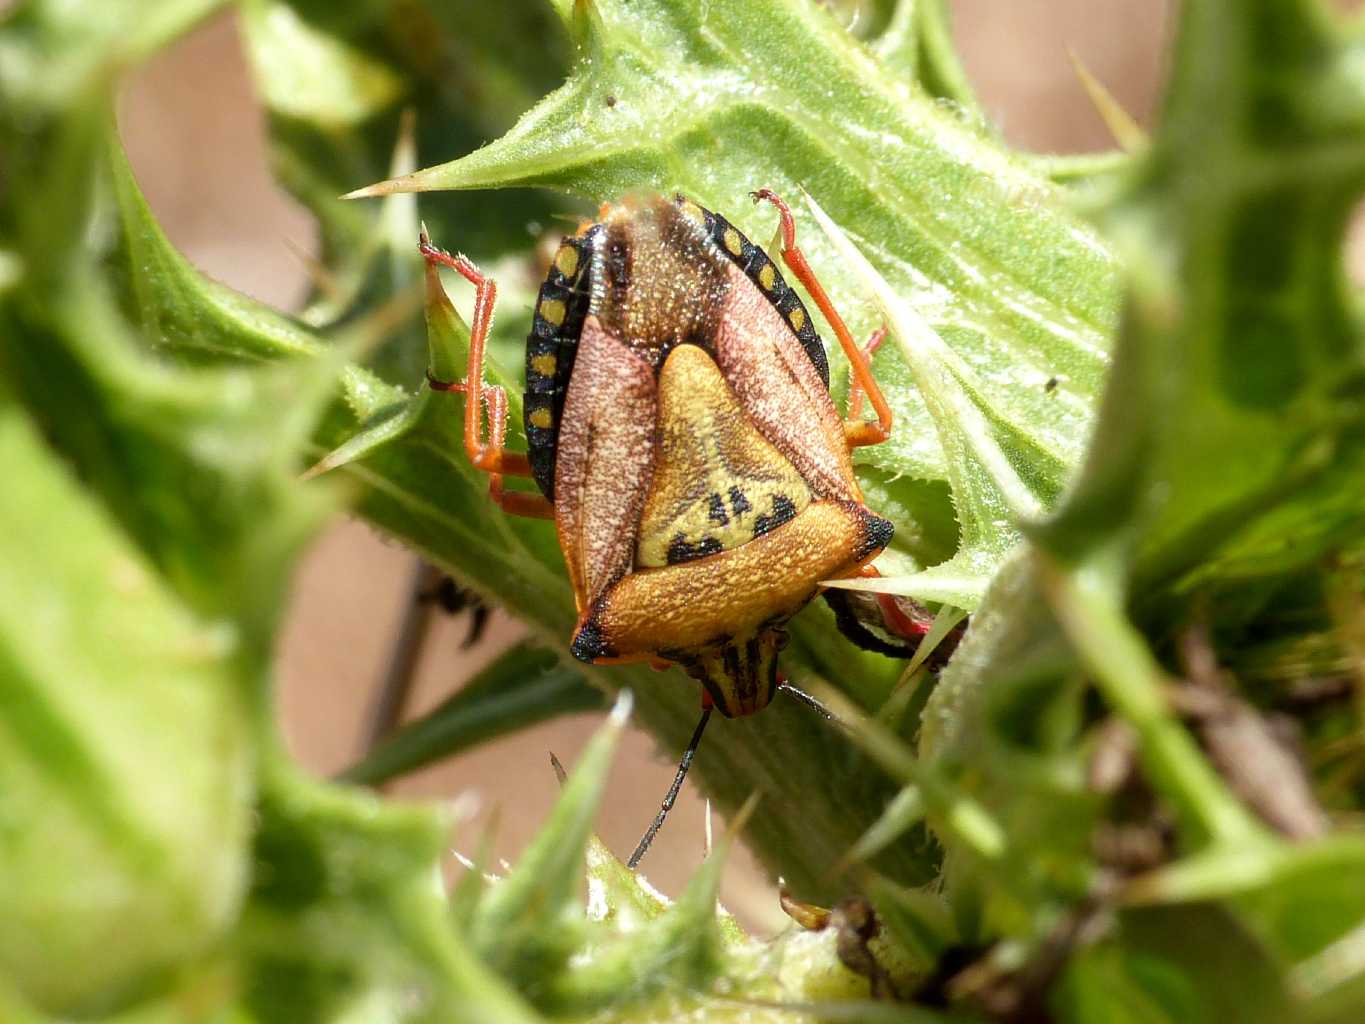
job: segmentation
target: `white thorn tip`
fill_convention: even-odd
[[[633,692],[627,688],[620,692],[609,716],[609,723],[614,727],[619,728],[625,725],[629,719],[633,709]]]

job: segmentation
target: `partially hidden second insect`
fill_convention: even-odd
[[[869,564],[892,539],[893,525],[867,508],[852,468],[850,450],[887,439],[893,416],[868,367],[881,332],[860,350],[797,246],[792,214],[780,197],[765,189],[751,195],[774,204],[780,213],[783,261],[825,316],[853,370],[846,418],[831,400],[826,352],[803,302],[768,256],[725,219],[684,197],[638,196],[603,206],[597,219],[562,241],[540,290],[526,347],[525,454],[506,449],[506,392],[483,381],[483,359],[497,286],[463,256],[452,257],[421,239],[428,264],[450,266],[476,286],[467,378],[462,382],[429,381],[433,389],[465,392],[464,445],[473,464],[490,475],[490,497],[508,513],[554,519],[579,613],[570,651],[583,662],[675,664],[703,685],[702,716],[659,813],[628,862],[636,866],[675,800],[713,707],[729,718],[759,712],[779,687],[778,654],[788,640],[784,624],[818,593],[820,581],[876,573]],[[882,650],[838,597],[838,623],[856,642]],[[539,494],[503,488],[507,475],[533,478]],[[882,606],[892,624],[901,613],[889,599]],[[906,637],[924,631],[918,624],[902,624]],[[864,395],[877,418],[862,418]]]

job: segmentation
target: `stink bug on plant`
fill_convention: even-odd
[[[729,718],[760,712],[775,696],[785,623],[817,594],[819,581],[876,573],[869,564],[892,539],[893,525],[867,508],[852,469],[851,449],[887,439],[893,417],[860,350],[797,246],[793,217],[782,199],[764,189],[752,197],[774,203],[780,214],[783,260],[833,328],[852,369],[848,416],[841,418],[831,397],[826,353],[805,306],[767,255],[726,220],[684,197],[642,196],[603,206],[598,219],[561,243],[540,291],[526,348],[525,455],[505,448],[507,404],[503,389],[483,383],[483,358],[497,287],[463,256],[451,257],[422,238],[421,249],[430,264],[450,266],[477,287],[465,382],[430,381],[432,388],[465,392],[464,445],[474,465],[490,475],[490,496],[509,513],[554,519],[579,614],[570,649],[582,661],[674,663],[703,685],[702,716],[660,812],[628,862],[636,866],[674,801],[713,707]],[[863,627],[846,599],[836,598],[837,621],[854,642],[899,654]],[[888,597],[883,603],[885,620],[909,637],[925,632]],[[540,494],[503,489],[504,475],[532,477]],[[865,395],[877,419],[861,417]]]

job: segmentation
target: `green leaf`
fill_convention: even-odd
[[[114,0],[96,5],[72,4],[54,0],[25,0],[6,13],[0,48],[0,89],[10,102],[35,110],[60,112],[64,106],[87,102],[111,81],[114,71],[147,58],[223,5],[224,0]]]
[[[893,10],[883,30],[872,42],[872,49],[887,71],[902,70],[909,81],[916,82],[930,95],[957,104],[965,114],[981,118],[976,99],[951,39],[948,10],[945,0],[896,0]]]
[[[242,4],[245,49],[270,119],[271,157],[279,179],[318,219],[323,250],[316,289],[304,318],[316,325],[340,323],[415,281],[420,274],[413,215],[393,216],[395,208],[416,209],[411,199],[387,204],[383,211],[340,202],[337,196],[378,175],[404,173],[456,146],[473,149],[510,125],[534,100],[561,80],[567,42],[546,4],[522,3],[492,7],[474,0],[432,2],[320,4],[306,0],[251,0]],[[545,198],[522,191],[495,197],[468,197],[425,210],[439,239],[459,234],[462,249],[488,258],[529,244],[534,233],[527,224],[546,224],[558,209]],[[410,324],[401,332],[401,344],[382,353],[381,372],[394,381],[420,376],[420,325]]]
[[[1172,85],[1151,151],[1122,177],[1102,219],[1129,259],[1132,289],[1111,385],[1082,477],[1062,513],[1042,538],[1073,560],[1105,544],[1122,544],[1143,597],[1173,586],[1224,547],[1240,548],[1239,569],[1246,574],[1249,553],[1243,538],[1267,512],[1299,508],[1302,520],[1351,485],[1365,425],[1365,339],[1349,317],[1340,250],[1348,216],[1365,183],[1365,89],[1346,71],[1360,43],[1344,39],[1312,0],[1256,3],[1207,2],[1184,11]],[[1299,564],[1317,558],[1323,547],[1360,533],[1358,517],[1300,549]],[[1263,534],[1260,557],[1276,554],[1271,572],[1285,568],[1283,545]]]
[[[1059,471],[1043,452],[1061,451],[1063,470],[1077,457],[1103,369],[1116,300],[1113,265],[1100,243],[1065,212],[1056,193],[1003,155],[997,145],[948,115],[915,85],[892,84],[876,62],[812,5],[724,2],[680,5],[603,0],[582,8],[580,62],[567,83],[496,142],[460,159],[361,191],[377,195],[396,191],[545,185],[602,200],[642,187],[683,191],[723,211],[757,239],[774,230],[767,211],[746,210],[738,199],[757,186],[771,186],[795,202],[805,188],[868,256],[896,294],[920,307],[962,361],[983,368],[978,399],[991,419],[1018,436],[1020,472]],[[859,453],[871,465],[924,480],[948,480],[948,464],[928,412],[890,356],[881,356],[876,370],[886,380],[900,422],[893,441]],[[830,244],[807,230],[801,244],[855,331],[869,331],[877,323],[862,282]]]
[[[252,718],[235,681],[231,657],[238,641],[230,624],[195,617],[47,448],[7,391],[0,392],[0,473],[7,483],[0,519],[0,779],[0,902],[6,909],[0,932],[0,971],[36,1003],[59,1013],[99,1011],[163,981],[166,976],[219,941],[235,917],[246,883],[250,793],[253,785]]]
[[[333,392],[340,363],[298,328],[206,282],[165,246],[117,153],[108,161],[106,97],[93,93],[44,132],[24,136],[30,152],[14,172],[17,183],[34,182],[22,218],[4,215],[23,269],[0,299],[0,365],[5,369],[0,428],[8,494],[0,621],[0,773],[5,777],[2,837],[5,903],[17,916],[0,933],[3,985],[47,1008],[91,1013],[164,992],[125,1019],[181,1019],[187,1006],[266,1018],[321,1019],[341,1010],[446,1020],[535,1020],[532,1014],[453,939],[434,877],[445,825],[430,813],[386,809],[303,781],[280,762],[268,718],[267,666],[290,572],[299,548],[332,504],[326,486],[301,487],[298,463]],[[95,247],[51,244],[45,232],[90,215],[95,176],[109,171],[123,247],[102,265]],[[310,356],[267,366],[171,366],[149,354],[159,333],[164,351],[259,354]],[[8,150],[21,120],[35,111],[9,109],[0,126]],[[363,372],[344,377],[358,395],[375,397]],[[140,12],[153,23],[173,5]],[[113,301],[122,259],[125,289]]]
[[[581,672],[564,664],[562,655],[521,643],[507,652],[426,715],[407,724],[342,774],[342,781],[374,785],[502,735],[563,714],[606,709],[606,695],[586,681]]]
[[[873,294],[898,343],[937,428],[941,446],[950,457],[948,474],[960,529],[960,545],[951,559],[917,575],[840,582],[840,586],[899,594],[975,610],[993,573],[1020,541],[1016,522],[1036,518],[1062,485],[1068,461],[1066,453],[1044,451],[1040,442],[1031,445],[1007,425],[992,424],[980,400],[981,382],[977,374],[956,357],[923,318],[901,299],[814,201],[809,201],[817,220],[842,257]],[[1027,466],[1030,478],[1024,480],[1015,466]]]
[[[1231,1019],[1252,1022],[1299,1020],[1275,960],[1226,913],[1209,904],[1185,907],[1152,909],[1124,914],[1119,923],[1119,939],[1082,952],[1067,968],[1053,1005],[1061,1020],[1081,1024],[1099,1020],[1138,1024],[1213,1024]]]
[[[675,904],[659,909],[632,931],[621,921],[611,921],[616,941],[592,943],[575,962],[573,970],[564,977],[554,997],[562,1009],[581,1013],[599,1010],[614,1003],[646,1000],[662,989],[706,991],[727,966],[722,948],[722,936],[727,932],[732,941],[742,936],[734,922],[722,918],[717,899],[721,875],[734,834],[728,833],[706,859]],[[634,882],[641,893],[633,900],[638,906],[646,894],[640,881]]]
[[[310,121],[335,133],[352,128],[394,104],[405,90],[402,76],[321,27],[312,27],[292,5],[281,3],[249,2],[242,4],[254,62],[270,71],[261,77],[264,87],[263,103],[279,116]]]
[[[630,712],[631,698],[623,695],[604,726],[593,737],[570,776],[549,820],[523,853],[512,873],[487,892],[471,924],[471,940],[488,964],[536,998],[549,977],[561,969],[582,936],[583,923],[579,892],[584,875],[585,849],[619,735]]]
[[[1061,751],[1043,757],[1032,775],[1001,754],[1002,727],[1033,737],[1038,694],[1065,693],[1084,674],[1140,737],[1144,782],[1178,815],[1181,858],[1133,886],[1132,898],[1221,900],[1217,915],[1232,914],[1255,940],[1258,965],[1182,960],[1179,931],[1220,937],[1195,907],[1113,974],[1108,952],[1082,957],[1065,987],[1085,994],[1071,1019],[1187,1020],[1266,1011],[1266,1019],[1332,1019],[1360,983],[1356,963],[1316,989],[1301,982],[1347,952],[1361,916],[1354,900],[1324,884],[1358,855],[1335,837],[1298,850],[1272,838],[1235,796],[1167,705],[1168,676],[1152,649],[1197,613],[1254,633],[1257,610],[1300,569],[1359,541],[1359,488],[1346,482],[1360,458],[1362,334],[1347,314],[1338,247],[1346,215],[1365,183],[1359,129],[1365,98],[1343,69],[1359,47],[1311,3],[1186,4],[1173,83],[1151,149],[1110,176],[1098,218],[1129,261],[1130,294],[1113,370],[1084,469],[1055,517],[1028,532],[1050,557],[1020,556],[995,579],[926,712],[923,750],[968,786],[1016,810],[1053,808],[1053,836],[1088,835],[1100,807],[1079,783],[1081,766]],[[1007,934],[1037,936],[1067,874],[1083,878],[1094,867],[1088,850],[1052,840],[1050,878],[1031,891],[986,863],[949,884],[956,905],[972,890]],[[1244,976],[1260,995],[1225,994],[1220,987]],[[1002,891],[1025,897],[1018,916],[1003,913]],[[1290,990],[1283,968],[1300,956],[1299,983]],[[1071,791],[1044,784],[1071,775]]]
[[[291,555],[315,527],[326,504],[321,490],[309,496],[296,490],[292,469],[331,387],[326,365],[312,361],[255,370],[241,368],[179,372],[151,362],[133,351],[101,282],[73,268],[71,294],[40,307],[16,308],[11,326],[30,343],[5,348],[0,360],[50,438],[75,465],[182,598],[202,613],[240,617],[251,644],[268,642],[283,598]]]
[[[255,1020],[323,1020],[397,1018],[477,1024],[491,1020],[530,1024],[540,1019],[475,957],[450,926],[436,871],[449,823],[432,811],[381,803],[374,798],[307,780],[292,768],[273,759],[266,766],[254,851],[255,869],[252,892],[237,933],[236,951],[243,980],[242,1002]]]
[[[106,259],[125,314],[141,328],[141,340],[158,353],[189,364],[236,363],[319,355],[322,345],[321,339],[298,323],[204,276],[180,253],[171,246],[142,196],[117,136],[111,131],[107,139],[108,162],[118,230]]]
[[[135,14],[128,5],[114,5],[62,44],[56,36],[24,52],[54,76],[46,85],[73,88],[70,111],[44,107],[52,97],[16,92],[0,118],[0,145],[24,155],[10,167],[11,183],[27,197],[18,212],[6,205],[2,221],[23,269],[0,299],[0,332],[8,523],[0,686],[9,691],[3,716],[5,902],[19,917],[0,933],[6,975],[40,1005],[63,1011],[100,1012],[163,989],[223,945],[244,896],[258,742],[266,727],[266,669],[291,567],[301,546],[332,506],[327,492],[301,493],[292,467],[334,385],[326,361],[182,371],[146,357],[90,247],[51,240],[89,216],[108,137],[107,67],[86,66],[87,47],[107,61],[111,47],[95,38],[123,28],[130,58],[207,7],[167,3]],[[52,5],[32,4],[0,33],[0,49],[15,54],[66,16]],[[88,74],[78,87],[65,75]]]

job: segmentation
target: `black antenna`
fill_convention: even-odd
[[[703,709],[700,720],[682,756],[675,778],[662,803],[661,808],[627,862],[627,868],[634,870],[644,856],[673,806],[689,769],[712,711],[712,707],[708,706]]]

